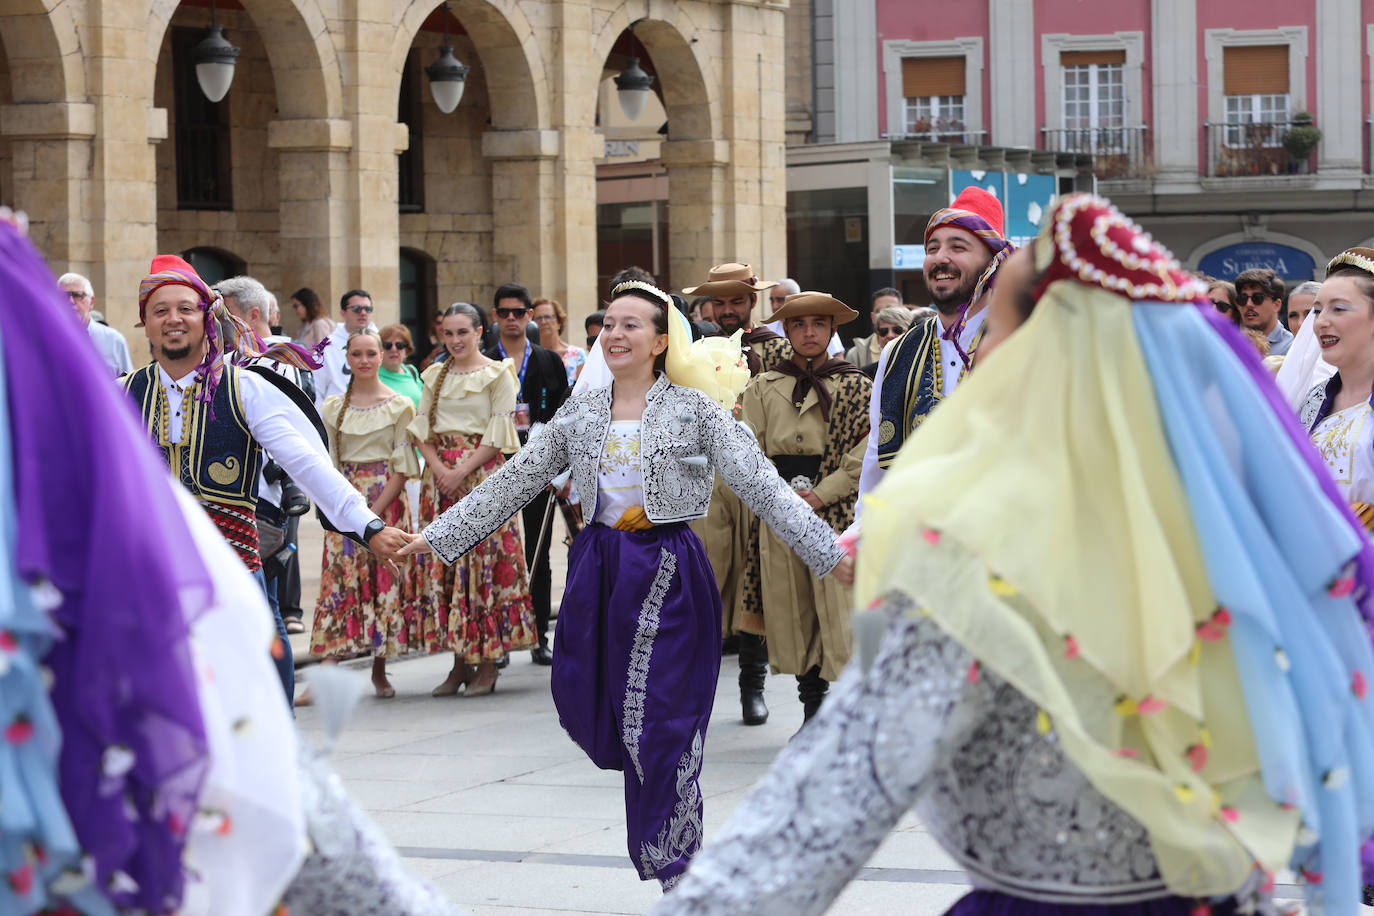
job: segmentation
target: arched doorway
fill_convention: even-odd
[[[199,246],[184,250],[181,255],[208,285],[212,286],[228,278],[245,274],[247,270],[245,261],[228,251],[213,247]]]

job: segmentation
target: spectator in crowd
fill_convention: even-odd
[[[1241,318],[1237,290],[1231,282],[1204,276],[1200,277],[1207,285],[1209,299],[1217,310],[1238,326],[1241,324]]]
[[[413,351],[412,335],[404,324],[397,323],[383,327],[380,332],[382,363],[377,375],[387,387],[410,398],[417,409],[422,395],[422,383],[419,371],[405,360]]]
[[[801,292],[799,285],[795,280],[788,278],[783,278],[769,292],[769,307],[768,314],[772,314],[782,308],[788,296]],[[826,353],[827,357],[840,357],[846,352],[837,332],[833,333],[827,347]],[[763,325],[779,336],[786,338],[787,334],[782,320],[771,319]]]
[[[506,283],[497,289],[494,300],[499,339],[483,353],[490,360],[512,359],[519,384],[515,423],[521,446],[527,442],[531,425],[549,423],[572,389],[564,362],[557,353],[527,341],[524,328],[534,307],[528,290],[518,283]],[[538,643],[532,650],[532,659],[536,664],[550,665],[553,658],[548,646],[548,626],[552,616],[551,601],[552,580],[549,557],[552,527],[544,522],[551,511],[552,490],[546,488],[521,511],[525,534],[524,547]]]
[[[68,272],[59,278],[59,286],[64,291],[103,360],[116,377],[132,372],[133,366],[127,342],[122,334],[104,324],[92,320],[91,315],[94,305],[93,288],[88,278],[82,275]]]
[[[1279,322],[1278,316],[1285,292],[1285,283],[1269,268],[1252,268],[1241,273],[1235,279],[1242,324],[1265,335],[1270,345],[1270,355],[1286,355],[1293,339],[1292,333]]]
[[[586,341],[588,352],[599,336],[603,326],[605,314],[605,310],[598,310],[588,315],[584,322],[584,327],[586,335]]]
[[[1305,281],[1297,286],[1289,295],[1287,306],[1287,322],[1290,333],[1296,335],[1303,322],[1314,307],[1317,294],[1320,288],[1321,284],[1315,281]]]
[[[490,360],[480,349],[482,320],[478,309],[470,303],[454,303],[443,314],[441,329],[449,355],[423,372],[424,390],[418,412],[408,431],[424,459],[419,516],[421,525],[428,524],[503,465],[503,453],[514,453],[520,446],[514,421],[519,386],[511,360]],[[518,526],[508,521],[452,566],[422,557],[418,572],[423,647],[427,653],[454,652],[454,665],[446,680],[432,691],[432,696],[453,696],[462,688],[468,697],[494,692],[500,662],[510,650],[537,647],[525,555]]]
[[[553,299],[542,298],[533,301],[533,319],[538,325],[540,337],[539,345],[557,354],[563,362],[567,373],[568,385],[572,385],[586,360],[586,350],[569,343],[563,339],[566,327],[567,314],[562,305]]]
[[[919,324],[930,318],[935,317],[938,311],[935,308],[928,306],[919,306],[908,309],[910,316],[910,324],[914,325]]]
[[[915,313],[903,307],[887,306],[878,311],[873,318],[874,336],[878,341],[880,353],[882,348],[905,332],[915,321]],[[861,367],[861,371],[871,379],[875,377],[877,366],[877,359],[873,362]],[[932,309],[932,313],[927,320],[935,318]]]
[[[692,299],[689,316],[694,323],[699,321],[714,323],[714,313],[711,302],[711,298],[707,296],[699,296]]]
[[[858,366],[866,366],[877,361],[884,343],[877,340],[876,333],[868,336],[855,339],[849,350],[845,354],[846,360]],[[904,308],[901,295],[895,288],[887,287],[874,291],[870,298],[870,317],[874,316],[881,310],[888,307]]]
[[[335,324],[325,313],[324,305],[316,292],[312,288],[302,287],[292,294],[291,299],[293,310],[301,322],[301,329],[295,340],[304,346],[312,348],[329,336],[334,331]]]
[[[330,396],[343,393],[346,389],[350,371],[345,356],[347,342],[352,333],[363,329],[377,330],[372,321],[374,308],[370,294],[363,289],[352,289],[342,295],[340,303],[342,321],[328,335],[329,343],[321,355],[323,366],[315,372],[316,402],[319,406]]]

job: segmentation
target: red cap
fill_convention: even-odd
[[[1005,237],[1005,220],[1003,206],[995,195],[976,186],[972,186],[963,190],[955,199],[950,208],[965,210],[984,219],[999,236]]]
[[[156,274],[170,270],[176,270],[191,274],[197,273],[191,265],[179,256],[173,255],[159,255],[152,258],[149,274]]]
[[[950,225],[968,231],[982,239],[995,254],[1006,245],[1003,207],[995,195],[976,186],[963,189],[949,207],[937,211],[929,220],[925,233],[925,241],[929,241],[931,234],[937,229]]]

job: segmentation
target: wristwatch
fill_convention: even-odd
[[[362,542],[370,547],[370,542],[372,538],[386,527],[385,523],[379,518],[374,518],[365,528],[362,534]]]

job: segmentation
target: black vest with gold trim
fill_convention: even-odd
[[[892,344],[886,360],[884,375],[880,380],[880,422],[878,432],[878,466],[887,469],[907,439],[943,398],[939,341],[941,327],[937,317],[931,316],[922,323],[909,329]]]
[[[183,420],[181,442],[169,443],[170,418],[166,416],[168,403],[160,378],[157,364],[153,363],[124,377],[125,388],[138,406],[148,434],[161,451],[180,482],[201,501],[241,509],[251,518],[256,508],[259,477],[263,462],[263,449],[251,435],[241,400],[239,368],[225,366],[213,400],[213,421],[206,404],[198,398],[198,384],[186,391],[182,400]]]

